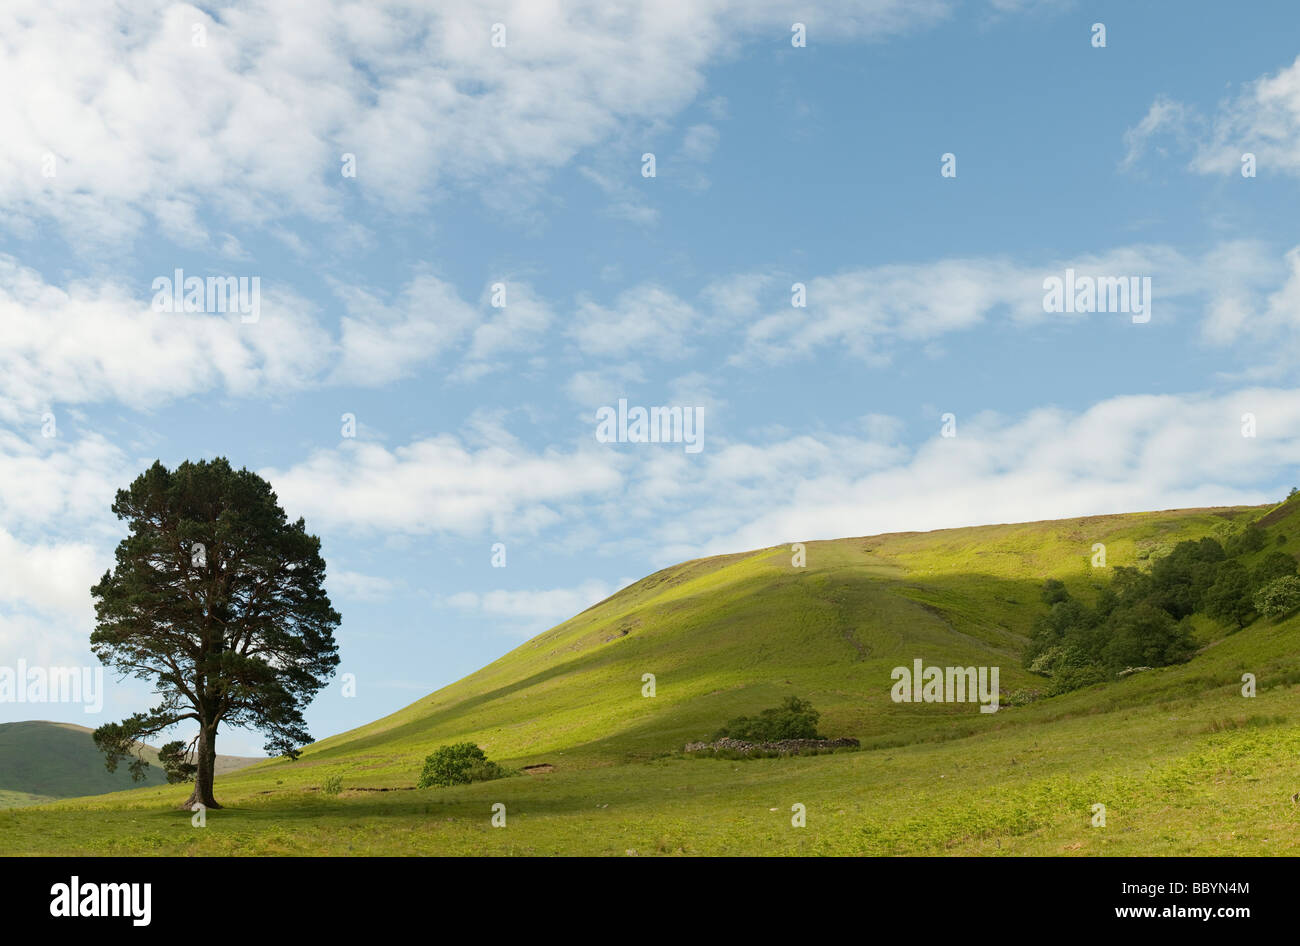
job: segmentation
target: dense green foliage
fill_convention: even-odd
[[[1166,666],[1184,661],[1196,651],[1191,617],[1199,613],[1236,629],[1245,627],[1260,614],[1283,615],[1300,607],[1300,585],[1295,557],[1279,550],[1268,551],[1251,569],[1244,560],[1265,550],[1271,542],[1266,530],[1252,523],[1222,544],[1214,537],[1180,541],[1166,554],[1154,559],[1149,571],[1127,566],[1116,567],[1110,584],[1101,588],[1093,607],[1073,598],[1061,580],[1047,579],[1040,594],[1049,611],[1034,622],[1023,662],[1029,670],[1052,677],[1049,693],[1059,693],[1111,679],[1125,670]]]
[[[780,707],[764,709],[758,716],[743,716],[733,719],[715,735],[715,739],[730,738],[751,742],[771,742],[788,739],[818,739],[817,724],[821,715],[809,701],[792,696],[784,699]]]
[[[111,510],[130,530],[115,551],[115,566],[91,589],[97,620],[90,639],[92,652],[110,669],[152,683],[161,702],[150,710],[98,727],[93,737],[111,773],[124,758],[133,777],[143,778],[149,765],[138,748],[142,740],[182,723],[198,730],[191,743],[171,742],[160,748],[158,758],[170,782],[194,780],[192,800],[213,809],[217,730],[222,726],[258,728],[267,736],[266,751],[296,758],[302,745],[311,742],[302,711],[333,673],[339,661],[333,633],[341,620],[324,589],[325,567],[318,538],[306,532],[304,520],[289,521],[268,481],[245,469],[235,470],[224,457],[166,468],[158,461],[117,494]]]
[[[511,773],[495,762],[489,761],[481,748],[472,742],[465,742],[440,747],[426,758],[423,770],[417,783],[418,788],[437,786],[443,787],[504,778]]]
[[[1300,578],[1293,574],[1276,578],[1258,590],[1254,598],[1255,606],[1259,613],[1267,617],[1283,617],[1300,609]]]

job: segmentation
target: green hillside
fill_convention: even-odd
[[[13,807],[62,798],[117,792],[142,784],[133,782],[125,763],[112,774],[106,770],[103,756],[95,746],[91,737],[92,729],[72,724],[44,721],[24,721],[0,724],[0,808]],[[165,777],[157,762],[157,751],[145,746],[145,758],[151,760],[143,785],[165,785]],[[219,757],[218,771],[231,772],[260,760],[238,757]]]
[[[23,803],[24,796],[39,799],[60,798],[120,791],[134,785],[125,765],[112,774],[106,770],[102,756],[96,749],[90,737],[91,729],[74,725],[44,721],[25,721],[0,724],[0,791],[14,794],[10,799],[0,795],[0,805]],[[159,785],[166,783],[161,768],[151,765],[144,784]]]
[[[1300,619],[1259,620],[1238,632],[1196,616],[1198,654],[1188,662],[1049,698],[1033,697],[1046,681],[1022,669],[1020,659],[1047,577],[1060,578],[1076,597],[1092,598],[1115,566],[1142,564],[1183,539],[1227,535],[1260,516],[1293,552],[1300,551],[1300,519],[1289,502],[1283,506],[1181,510],[809,542],[805,568],[792,567],[789,545],[689,562],[657,572],[525,644],[478,672],[372,724],[314,743],[297,762],[270,761],[218,779],[215,796],[226,806],[199,831],[175,807],[188,791],[171,786],[0,813],[0,845],[19,853],[590,853],[1037,853],[1068,854],[1295,853],[1300,847],[1300,807],[1290,800],[1300,788]],[[815,757],[734,761],[687,758],[679,750],[738,715],[755,713],[791,694],[810,699],[820,711],[823,735],[858,737],[863,750]],[[985,715],[972,703],[894,703],[891,670],[919,658],[931,666],[999,666],[1003,706]],[[444,789],[414,789],[424,756],[439,745],[465,739],[511,767],[550,763],[554,772]],[[500,801],[510,814],[506,830],[490,827],[490,806]],[[1257,675],[1259,695],[1249,700],[1240,693],[1245,671]],[[329,776],[342,777],[343,793],[325,796],[319,789]],[[1106,804],[1107,827],[1090,826],[1092,804]],[[807,807],[807,828],[791,827],[794,803]],[[1096,542],[1106,546],[1107,568],[1091,567]],[[656,696],[642,696],[644,674],[655,674]]]

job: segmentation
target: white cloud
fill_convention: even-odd
[[[245,397],[263,397],[330,384],[376,386],[407,377],[442,360],[454,380],[471,381],[525,358],[533,369],[546,366],[541,352],[556,324],[556,306],[541,298],[527,282],[507,281],[508,306],[492,309],[487,294],[473,305],[463,300],[451,284],[427,272],[418,273],[389,297],[362,286],[332,285],[347,310],[334,331],[320,321],[313,306],[284,287],[264,286],[260,321],[244,324],[236,314],[164,313],[113,282],[48,285],[39,274],[0,254],[0,418],[33,423],[52,405],[116,401],[141,411],[209,390]],[[743,366],[808,357],[828,347],[874,363],[888,361],[898,346],[927,344],[945,335],[970,330],[996,317],[1028,325],[1089,318],[1083,313],[1043,313],[1043,279],[1073,267],[1080,276],[1152,276],[1154,322],[1163,324],[1203,307],[1202,336],[1209,344],[1266,343],[1258,369],[1278,374],[1300,341],[1293,312],[1295,254],[1280,259],[1274,250],[1251,240],[1221,243],[1195,258],[1165,246],[1129,246],[1035,265],[991,257],[885,265],[807,277],[807,308],[790,307],[790,275],[755,271],[721,278],[702,288],[699,306],[658,285],[644,282],[620,293],[608,305],[580,295],[566,331],[578,353],[605,366],[579,368],[568,381],[568,392],[586,404],[601,390],[619,397],[643,375],[640,364],[689,358],[707,338],[712,351],[728,346],[731,364]]]
[[[347,570],[330,569],[327,574],[327,582],[331,592],[345,598],[349,598],[360,601],[382,601],[388,599],[399,588],[398,583],[390,579]]]
[[[944,335],[974,329],[996,317],[1025,325],[1117,317],[1113,314],[1044,313],[1044,280],[1073,268],[1078,277],[1152,277],[1152,319],[1159,324],[1175,320],[1197,300],[1207,305],[1206,337],[1209,341],[1236,338],[1230,314],[1214,306],[1252,306],[1256,292],[1283,279],[1283,268],[1270,250],[1253,240],[1222,243],[1196,259],[1162,245],[1137,245],[1032,264],[999,257],[948,259],[920,263],[890,264],[806,278],[806,308],[792,307],[788,276],[757,273],[728,277],[707,286],[701,296],[725,319],[765,304],[766,313],[749,319],[741,348],[731,359],[734,364],[784,361],[833,348],[873,363],[887,363],[897,345],[928,343]]]
[[[750,319],[756,317],[761,309],[763,296],[777,280],[777,274],[769,272],[750,272],[733,275],[715,280],[702,290],[701,297],[705,303],[730,320]]]
[[[461,299],[452,285],[430,274],[419,274],[403,287],[395,304],[386,304],[372,293],[359,287],[340,286],[335,290],[343,298],[349,314],[341,320],[339,348],[341,357],[331,378],[335,383],[369,385],[383,384],[408,374],[423,363],[435,358],[459,342],[478,318],[476,311]]]
[[[23,542],[0,527],[0,608],[29,610],[81,623],[88,633],[94,619],[90,590],[112,561],[99,550],[85,542]]]
[[[711,159],[720,139],[720,135],[715,127],[705,124],[697,124],[688,128],[684,136],[682,144],[682,154],[688,161],[705,162]]]
[[[504,367],[503,356],[536,351],[541,346],[554,318],[551,308],[528,283],[510,280],[505,282],[505,305],[497,308],[491,307],[491,289],[482,300],[483,309],[491,314],[480,322],[474,330],[464,361],[457,373],[458,377],[470,380]]]
[[[1122,396],[1099,402],[1080,414],[1041,408],[1016,419],[959,416],[956,438],[934,436],[911,451],[847,439],[805,436],[760,448],[736,445],[705,457],[705,467],[688,480],[669,472],[637,486],[647,497],[656,488],[673,490],[664,497],[693,513],[657,530],[665,541],[664,561],[765,546],[778,542],[1148,510],[1270,501],[1293,476],[1300,459],[1300,390],[1255,388],[1224,395]],[[1242,437],[1242,416],[1255,414],[1258,437]]]
[[[1121,167],[1131,167],[1142,157],[1149,146],[1165,137],[1171,137],[1179,150],[1192,150],[1189,169],[1204,174],[1240,174],[1243,153],[1254,153],[1260,172],[1276,171],[1300,176],[1300,56],[1295,61],[1272,75],[1264,75],[1248,83],[1240,94],[1220,104],[1213,113],[1206,115],[1191,106],[1163,97],[1157,98],[1140,123],[1125,133],[1126,154]]]
[[[600,358],[633,356],[643,359],[673,359],[682,357],[690,351],[690,339],[699,329],[698,318],[693,307],[662,287],[644,284],[620,293],[612,307],[605,307],[588,299],[580,302],[569,332],[583,353]]]
[[[609,200],[603,211],[611,216],[645,227],[656,224],[660,212],[649,204],[647,194],[637,189],[611,169],[599,170],[594,167],[585,165],[578,168],[579,173],[593,183]],[[610,159],[606,159],[605,164],[613,163]]]
[[[1183,104],[1161,96],[1156,99],[1138,125],[1126,130],[1124,135],[1125,155],[1120,164],[1121,169],[1130,169],[1141,160],[1152,140],[1166,134],[1173,136],[1180,146],[1188,142],[1189,124],[1195,120],[1194,114]],[[1168,153],[1161,148],[1162,155]]]
[[[447,597],[445,603],[461,610],[480,613],[520,625],[517,629],[520,633],[531,633],[572,617],[609,596],[630,582],[626,580],[616,586],[597,580],[590,580],[574,587],[539,590],[494,590],[481,593],[473,592],[460,592]]]
[[[149,300],[141,300],[115,283],[71,282],[65,289],[46,284],[39,274],[0,254],[0,415],[13,420],[56,404],[115,400],[137,409],[147,409],[173,399],[219,387],[241,396],[299,386],[321,369],[332,347],[328,335],[306,314],[308,306],[292,294],[263,286],[259,321],[241,324],[240,315],[154,312]]]
[[[566,384],[566,392],[574,402],[587,408],[586,416],[591,416],[593,425],[595,412],[599,406],[614,404],[618,398],[627,396],[631,385],[644,383],[645,375],[641,365],[633,361],[600,369],[577,371]]]
[[[82,534],[98,527],[115,525],[110,509],[117,489],[125,487],[134,474],[124,453],[101,435],[93,433],[74,440],[58,437],[47,439],[36,434],[37,426],[32,425],[33,435],[27,440],[12,432],[0,428],[0,524],[11,529],[30,528],[48,533]]]
[[[0,7],[0,87],[26,91],[0,99],[0,199],[13,226],[30,233],[42,219],[54,219],[71,239],[103,249],[123,245],[152,220],[176,241],[194,245],[209,242],[204,218],[272,227],[286,215],[338,222],[346,190],[354,188],[389,211],[420,211],[449,186],[477,185],[491,205],[502,187],[527,196],[555,169],[631,124],[664,121],[694,100],[704,86],[704,71],[748,40],[789,30],[790,17],[784,3],[731,0],[545,3],[506,0],[489,11],[471,0],[368,6],[345,0],[310,5],[254,0],[225,4],[216,18],[188,4],[152,0],[117,6],[83,0],[12,0]],[[938,21],[949,7],[939,0],[837,0],[801,14],[818,42],[880,37]],[[356,179],[340,176],[342,154],[357,155]],[[490,45],[492,24],[507,26],[505,48]],[[56,177],[41,176],[46,154],[56,160]],[[195,24],[205,29],[205,44],[195,45]]]
[[[262,283],[260,313],[255,322],[241,322],[241,315],[153,311],[152,295],[143,298],[114,282],[73,281],[65,288],[54,286],[12,257],[0,254],[0,418],[38,423],[40,413],[54,405],[115,401],[143,411],[211,390],[246,397],[263,397],[325,384],[382,385],[405,376],[452,352],[472,366],[534,342],[549,322],[549,311],[524,288],[507,314],[483,322],[477,309],[460,298],[453,286],[429,273],[417,273],[387,301],[364,287],[334,284],[346,308],[336,333],[320,321],[314,306],[287,288]]]
[[[1118,396],[1078,413],[1043,407],[1017,417],[958,415],[956,438],[939,437],[939,419],[918,444],[894,418],[867,416],[857,428],[866,432],[780,434],[750,443],[713,437],[701,455],[648,448],[590,448],[566,455],[490,446],[471,450],[450,437],[419,441],[391,452],[371,445],[349,444],[269,477],[292,515],[305,514],[314,527],[406,534],[499,535],[527,533],[569,548],[636,551],[660,563],[799,540],[1194,506],[1263,502],[1275,496],[1300,462],[1300,390],[1254,387],[1223,395]],[[1259,436],[1242,437],[1242,417],[1253,413]]]
[[[500,536],[529,534],[561,522],[563,505],[579,503],[591,495],[615,492],[623,482],[617,453],[592,449],[570,453],[551,450],[535,452],[521,446],[486,445],[475,450],[446,435],[420,440],[390,451],[379,445],[348,441],[336,449],[319,451],[290,469],[263,471],[293,517],[304,515],[314,526],[414,534],[444,533],[470,535],[488,531]]]

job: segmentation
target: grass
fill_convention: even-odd
[[[900,854],[1296,854],[1300,807],[1289,800],[1300,788],[1300,619],[1258,623],[1236,634],[1203,620],[1196,629],[1204,650],[1186,665],[1137,673],[1121,681],[980,715],[973,704],[894,704],[889,670],[921,656],[928,665],[1000,666],[1002,691],[1042,689],[1044,681],[1020,669],[1019,657],[1044,578],[1057,577],[1085,597],[1108,570],[1089,567],[1094,542],[1106,543],[1108,565],[1134,564],[1141,549],[1233,528],[1266,510],[1239,508],[1148,513],[807,543],[807,568],[792,569],[788,546],[688,562],[649,576],[470,676],[383,719],[308,747],[299,762],[269,761],[218,779],[217,798],[225,807],[198,830],[177,806],[186,788],[171,785],[0,812],[0,851],[22,854]],[[859,737],[862,752],[744,761],[682,758],[681,746],[792,694],[812,699],[823,735]],[[510,768],[549,762],[554,772],[442,789],[413,789],[425,756],[439,745],[469,740]],[[1300,550],[1299,518],[1281,514],[1271,527]],[[1249,701],[1239,693],[1243,672],[1257,675],[1259,695]],[[507,828],[490,826],[494,803],[506,805]],[[807,827],[791,826],[791,805],[807,808]],[[1107,826],[1091,827],[1093,804],[1106,805]],[[641,696],[644,673],[656,674],[656,697]]]

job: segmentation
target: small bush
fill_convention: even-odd
[[[1010,706],[1025,706],[1043,697],[1042,691],[1036,689],[1032,690],[1023,688],[1011,691],[1002,695],[1000,701],[1003,705]]]
[[[1298,566],[1296,558],[1284,552],[1275,550],[1269,552],[1257,566],[1252,573],[1252,579],[1255,587],[1262,587],[1280,578],[1296,575]]]
[[[1048,696],[1058,695],[1098,683],[1106,682],[1110,676],[1102,667],[1092,666],[1082,667],[1064,667],[1054,674],[1048,686]]]
[[[1241,532],[1229,538],[1227,545],[1227,553],[1231,556],[1254,553],[1266,547],[1268,543],[1268,537],[1265,529],[1252,522],[1244,528]]]
[[[1277,578],[1258,590],[1253,598],[1255,607],[1260,613],[1268,617],[1281,617],[1300,609],[1300,577],[1288,575]]]
[[[446,786],[498,779],[509,776],[513,773],[496,763],[488,760],[483,750],[473,743],[467,742],[440,747],[426,758],[424,768],[417,783],[417,787]]]
[[[489,781],[507,777],[512,773],[497,763],[487,760],[473,763],[465,772],[468,782],[474,782]]]
[[[1062,581],[1055,579],[1049,578],[1044,583],[1041,594],[1042,601],[1049,606],[1059,602],[1067,601],[1071,598]]]
[[[793,696],[785,699],[780,707],[763,710],[757,717],[739,717],[732,720],[714,736],[714,740],[728,737],[744,741],[760,743],[791,739],[820,739],[816,727],[821,714],[813,708],[811,702]]]
[[[321,789],[322,793],[329,795],[336,795],[340,793],[342,789],[342,775],[335,774],[329,776],[324,779]]]

